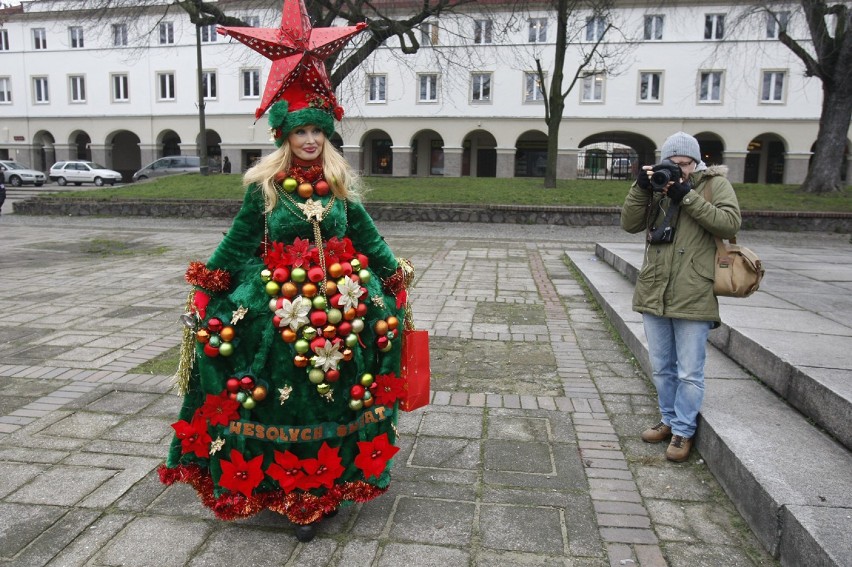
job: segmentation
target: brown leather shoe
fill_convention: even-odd
[[[666,451],[666,458],[671,461],[676,462],[685,462],[689,457],[689,455],[693,442],[692,438],[689,438],[678,435],[674,435]]]
[[[672,434],[672,428],[661,421],[654,426],[643,431],[641,435],[642,440],[648,443],[659,443],[668,439]]]

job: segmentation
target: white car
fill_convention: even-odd
[[[12,186],[17,187],[24,185],[29,185],[42,186],[46,181],[46,175],[42,172],[30,169],[13,160],[0,160],[0,171],[2,171],[5,177],[5,183]]]
[[[107,169],[100,165],[92,162],[84,161],[62,161],[54,164],[50,169],[49,174],[49,178],[56,181],[60,186],[64,186],[71,182],[78,186],[84,183],[93,183],[97,186],[102,186],[106,183],[112,185],[122,181],[122,174],[113,170]]]

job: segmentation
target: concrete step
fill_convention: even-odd
[[[797,255],[792,269],[784,269],[787,252],[768,247],[760,250],[763,261],[774,265],[759,292],[748,299],[720,298],[722,326],[711,334],[710,342],[758,378],[790,404],[822,427],[848,448],[852,448],[852,355],[852,330],[842,314],[852,312],[848,283],[852,273],[835,276],[842,285],[832,285],[830,281],[815,281],[807,277],[808,266],[801,266],[802,258],[812,257],[820,262],[819,269],[824,271],[831,260],[820,253]],[[596,255],[612,266],[634,284],[642,263],[643,246],[635,244],[598,244]],[[791,288],[801,290],[798,294],[786,291]]]
[[[852,559],[852,458],[848,448],[816,427],[804,416],[712,344],[708,349],[706,372],[707,389],[696,439],[696,448],[762,544],[786,566],[849,566]],[[650,370],[646,342],[640,316],[631,309],[634,284],[621,273],[635,273],[641,262],[642,248],[614,253],[615,246],[599,245],[599,253],[613,261],[618,271],[598,256],[585,253],[568,253],[608,317],[647,374]],[[730,322],[730,329],[720,331],[730,336],[743,331]],[[796,318],[791,316],[789,325],[798,325]],[[776,368],[782,367],[782,361],[776,361]]]

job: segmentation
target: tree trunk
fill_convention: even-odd
[[[818,134],[809,171],[801,188],[802,192],[817,193],[839,192],[843,189],[841,174],[847,141],[847,134],[852,118],[852,77],[846,77],[841,80],[842,84],[833,86],[828,82],[823,82],[824,95]]]
[[[559,141],[559,133],[562,115],[564,108],[564,102],[561,96],[556,96],[550,98],[550,114],[551,118],[548,127],[547,154],[546,169],[544,183],[544,188],[556,188],[556,176]]]

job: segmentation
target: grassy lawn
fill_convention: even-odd
[[[631,181],[595,180],[560,180],[555,189],[544,189],[541,178],[442,178],[438,177],[412,178],[366,177],[365,182],[369,189],[364,201],[372,202],[421,203],[502,204],[589,206],[621,206]],[[122,187],[58,193],[56,197],[106,200],[121,199],[242,199],[243,192],[240,175],[212,175],[204,178],[196,173],[163,178],[154,181],[127,185]],[[742,210],[852,212],[852,190],[826,195],[800,193],[796,185],[734,184]]]

